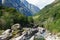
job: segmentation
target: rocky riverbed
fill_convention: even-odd
[[[20,24],[15,24],[10,28],[12,29],[8,29],[3,32],[1,36],[0,34],[0,40],[34,40],[36,38],[41,38],[42,37],[46,40],[60,40],[60,36],[59,38],[57,35],[52,34],[44,28],[40,27],[34,28],[22,28],[21,30]]]

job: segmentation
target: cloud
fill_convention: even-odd
[[[29,3],[34,5],[40,8],[41,9],[47,5],[53,2],[54,1],[56,0],[27,0]]]

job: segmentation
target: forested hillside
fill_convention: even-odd
[[[57,33],[60,32],[60,0],[55,0],[55,2],[53,2],[52,4],[48,5],[44,8],[37,14],[34,17],[37,17],[36,19],[34,19],[36,23],[38,23],[38,21],[40,26],[42,26],[51,31],[52,33]],[[38,17],[37,16],[38,16]]]

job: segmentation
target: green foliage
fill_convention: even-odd
[[[59,19],[54,22],[52,22],[48,25],[50,25],[49,28],[50,31],[56,34],[56,33],[60,32],[60,19]]]
[[[46,40],[43,38],[36,38],[33,40]]]
[[[28,18],[24,15],[21,13],[20,13],[13,8],[5,7],[0,6],[0,10],[1,8],[0,13],[0,29],[6,29],[11,28],[11,26],[16,23],[18,23],[22,25],[20,26],[24,26],[29,23]],[[2,12],[2,13],[1,14],[1,12]]]

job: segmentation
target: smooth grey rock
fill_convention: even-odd
[[[20,28],[20,24],[15,24],[13,25],[12,25],[11,29],[14,30],[16,30]]]

